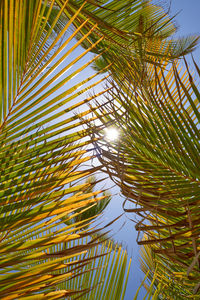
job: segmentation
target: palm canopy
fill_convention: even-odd
[[[196,71],[196,82],[187,68],[187,61],[185,73],[175,64],[168,71],[158,67],[154,68],[155,80],[145,86],[141,85],[136,88],[134,83],[130,81],[131,75],[119,85],[112,81],[113,89],[108,92],[107,103],[96,115],[102,119],[102,127],[114,123],[120,132],[120,140],[110,143],[101,138],[98,148],[102,149],[99,158],[109,175],[121,188],[122,192],[127,198],[124,203],[124,211],[129,212],[135,212],[140,218],[136,226],[138,233],[145,232],[147,237],[144,241],[138,237],[138,244],[151,245],[158,260],[162,260],[163,266],[169,267],[171,277],[181,274],[182,284],[188,286],[189,296],[199,292],[199,210],[198,206],[199,184],[199,157],[200,153],[199,142],[199,108],[200,104],[198,78],[200,74],[198,67],[195,63]],[[127,201],[134,204],[132,208],[127,205]],[[95,129],[92,134],[97,135]]]
[[[102,72],[93,73],[89,76],[82,75],[78,81],[72,80],[78,75],[87,72],[87,68],[97,57],[87,57],[87,53],[101,41],[103,37],[97,23],[88,17],[77,28],[74,24],[79,17],[86,2],[75,10],[71,10],[70,1],[49,1],[5,0],[0,3],[1,22],[0,39],[1,72],[0,81],[1,100],[0,107],[0,136],[1,148],[0,152],[1,170],[1,210],[0,214],[1,230],[1,275],[0,289],[1,299],[47,299],[54,299],[68,297],[82,291],[81,286],[72,286],[62,290],[55,290],[55,286],[68,279],[77,277],[90,270],[82,270],[85,266],[98,256],[98,252],[94,252],[85,260],[81,256],[90,249],[98,246],[99,241],[90,234],[97,233],[92,224],[93,217],[77,221],[74,225],[64,226],[62,219],[77,217],[89,207],[105,197],[98,191],[92,192],[87,191],[91,184],[79,181],[84,177],[92,174],[100,168],[92,167],[80,169],[80,165],[87,163],[92,157],[85,149],[90,142],[87,136],[87,131],[81,128],[83,116],[89,116],[90,110],[83,110],[78,114],[73,113],[75,109],[79,109],[93,98],[86,96],[86,92],[102,82],[105,78],[96,76]],[[88,38],[94,30],[98,35],[98,40],[85,50],[79,47],[83,40]],[[86,26],[86,32],[79,41],[75,40],[76,35]],[[70,18],[63,20],[62,14],[67,8],[70,12]],[[81,259],[77,262],[69,260],[77,256]],[[61,245],[65,243],[69,243],[67,248]],[[53,246],[55,251],[51,251]]]
[[[75,278],[90,270],[83,268],[99,255],[93,251],[86,261],[81,255],[93,247],[98,247],[99,241],[91,235],[96,233],[96,229],[92,228],[92,218],[80,220],[68,226],[63,225],[63,218],[74,218],[87,210],[88,206],[105,198],[100,191],[87,192],[91,183],[79,181],[97,171],[100,167],[79,168],[90,160],[92,156],[86,149],[90,143],[88,130],[81,127],[84,123],[83,117],[96,119],[91,114],[91,110],[82,109],[78,114],[74,113],[75,109],[80,109],[96,97],[103,94],[106,90],[102,89],[94,95],[89,97],[85,94],[102,83],[108,75],[98,77],[107,70],[113,61],[109,62],[101,69],[86,76],[89,67],[107,50],[112,49],[121,43],[129,45],[131,36],[138,41],[138,33],[125,26],[132,26],[132,18],[139,16],[136,4],[143,10],[144,1],[105,1],[103,5],[97,5],[94,1],[52,0],[2,0],[0,4],[0,57],[0,89],[1,95],[0,116],[1,206],[0,218],[1,226],[1,276],[0,291],[2,299],[54,299],[73,296],[78,290],[79,294],[86,291],[76,286],[54,290],[61,282]],[[128,13],[131,16],[127,25],[122,25]],[[159,19],[154,10],[149,10],[150,16]],[[124,275],[124,266],[118,273]],[[97,53],[93,56],[88,56],[89,52]],[[79,256],[78,262],[72,259]],[[63,247],[67,242],[69,247]]]
[[[109,68],[112,77],[116,81],[123,81],[125,77],[132,69],[131,76],[131,81],[133,85],[133,77],[137,84],[144,80],[144,73],[146,76],[151,74],[153,66],[156,65],[164,67],[166,62],[170,62],[194,50],[198,43],[199,37],[194,35],[181,38],[174,38],[174,33],[176,33],[176,27],[173,21],[174,17],[170,18],[163,8],[147,1],[135,1],[135,6],[131,13],[128,8],[123,14],[121,9],[115,11],[114,7],[112,12],[107,11],[107,16],[106,20],[113,17],[118,16],[115,22],[116,26],[120,24],[124,31],[130,33],[126,37],[127,40],[123,41],[119,44],[110,44],[108,40],[103,40],[98,46],[98,47],[102,45],[109,47],[109,51],[104,54],[94,62],[94,67],[96,70],[100,70],[111,64]],[[128,73],[124,74],[127,69]]]
[[[99,3],[94,1],[88,1],[82,10],[83,14],[74,22],[76,27],[80,25],[88,16],[100,25],[105,38],[96,45],[97,46],[90,51],[96,54],[102,51],[101,55],[93,64],[94,69],[106,72],[108,67],[113,78],[123,80],[122,64],[127,63],[127,68],[131,67],[134,71],[136,81],[140,80],[140,75],[142,70],[150,68],[155,64],[162,65],[165,61],[169,62],[194,50],[197,45],[199,38],[198,36],[189,36],[177,39],[172,37],[177,29],[173,21],[175,17],[170,17],[164,8],[159,5],[152,4],[151,1],[131,0],[132,1],[116,0],[109,1],[105,0]],[[83,40],[81,45],[87,49],[91,44],[97,42],[98,36],[93,32],[88,38]],[[74,1],[69,1],[74,10],[78,8],[79,5],[84,3],[84,1]],[[83,34],[87,32],[85,27],[78,33],[77,38],[80,40]],[[67,9],[65,16],[70,18],[70,13]],[[102,49],[107,49],[103,53]]]

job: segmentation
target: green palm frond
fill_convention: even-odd
[[[135,34],[134,37],[130,34],[128,43],[125,42],[120,45],[113,44],[111,45],[103,40],[99,45],[107,43],[109,50],[106,54],[104,54],[95,61],[93,65],[95,70],[101,70],[110,65],[109,69],[111,77],[120,87],[122,82],[126,81],[127,86],[130,83],[138,88],[138,85],[149,85],[150,81],[154,82],[154,66],[160,67],[164,70],[169,63],[193,51],[196,47],[199,40],[199,36],[189,36],[177,39],[172,36],[176,32],[176,28],[173,22],[173,16],[171,19],[166,12],[160,7],[144,1],[140,6],[130,11],[130,17],[135,16],[131,20],[134,22],[126,29],[131,28]],[[126,20],[129,20],[129,18],[126,14]]]
[[[134,83],[126,81],[122,82],[120,86],[111,81],[113,86],[106,99],[111,101],[95,114],[102,120],[102,127],[113,123],[120,131],[120,140],[110,143],[103,138],[96,147],[101,150],[98,156],[111,178],[120,185],[122,192],[127,198],[124,205],[125,211],[137,213],[141,219],[136,226],[138,233],[146,232],[147,240],[141,240],[138,235],[138,244],[152,245],[157,256],[170,263],[174,269],[174,273],[179,272],[183,273],[184,282],[188,282],[188,289],[193,293],[199,293],[199,268],[198,264],[199,242],[199,184],[200,175],[199,168],[200,149],[199,144],[199,125],[200,117],[199,113],[200,101],[198,81],[199,70],[196,64],[196,81],[189,71],[182,72],[175,63],[168,72],[155,66],[154,75],[156,79],[145,86],[136,87]],[[131,208],[125,204],[128,200],[135,205]],[[92,132],[96,135],[102,135],[99,129]]]
[[[154,252],[152,248],[148,245],[141,246],[141,256],[140,258],[141,268],[145,275],[146,273],[145,279],[142,284],[146,288],[148,296],[152,291],[152,295],[156,296],[160,299],[175,299],[180,300],[184,298],[189,299],[199,299],[199,295],[194,295],[191,289],[192,284],[190,280],[185,276],[185,273],[181,271],[167,259],[165,257],[161,257]],[[146,234],[143,239],[146,240]]]
[[[75,25],[86,2],[78,6],[77,10],[71,10],[70,1],[64,1],[62,5],[60,1],[22,0],[5,0],[0,2],[0,39],[1,43],[0,48],[0,91],[1,95],[0,112],[0,174],[1,180],[0,237],[1,243],[0,250],[1,262],[0,289],[1,299],[55,299],[71,296],[82,290],[78,286],[60,291],[54,291],[57,284],[85,272],[81,268],[85,266],[85,262],[80,260],[78,269],[75,262],[69,265],[65,263],[68,259],[88,250],[96,245],[95,239],[91,237],[90,242],[85,241],[84,247],[72,245],[62,251],[59,248],[60,243],[72,241],[79,244],[79,239],[90,236],[93,231],[92,226],[93,217],[83,220],[76,221],[73,225],[63,225],[62,219],[73,215],[77,216],[84,212],[87,207],[100,201],[105,198],[101,191],[87,192],[89,183],[78,183],[82,179],[95,173],[100,167],[80,167],[90,161],[91,155],[86,149],[90,143],[87,130],[83,129],[83,117],[91,118],[90,109],[86,110],[83,106],[96,96],[87,97],[86,92],[101,84],[105,78],[98,72],[93,72],[88,76],[88,68],[98,56],[88,54],[104,37],[97,23],[88,18],[76,28]],[[95,31],[99,39],[86,50],[79,45]],[[75,37],[85,26],[86,30],[81,40],[77,41]],[[71,18],[63,18],[62,14],[69,9]],[[56,250],[52,256],[50,250],[54,245]],[[102,87],[98,92],[99,95],[104,94]],[[57,275],[57,270],[66,272]],[[75,115],[75,109],[80,111]],[[81,228],[81,233],[76,232]]]
[[[142,82],[147,75],[150,76],[155,65],[165,67],[166,63],[174,60],[193,51],[197,46],[199,38],[198,36],[189,36],[177,39],[172,36],[176,32],[176,28],[173,22],[173,18],[170,18],[166,12],[160,7],[144,1],[140,3],[141,5],[133,7],[132,9],[125,10],[121,9],[119,18],[126,13],[125,17],[127,26],[126,29],[130,30],[128,37],[128,43],[124,41],[119,45],[114,44],[110,45],[107,41],[104,40],[98,45],[105,44],[109,47],[109,51],[94,62],[94,69],[100,70],[110,64],[109,70],[113,79],[118,82],[124,81],[128,75],[125,71],[127,69],[132,70],[131,79],[132,83],[134,77],[136,86]],[[117,12],[113,12],[112,14],[113,18]]]
[[[168,41],[166,39],[171,37],[176,31],[176,27],[173,21],[174,17],[170,17],[164,10],[163,8],[158,5],[153,4],[149,1],[143,1],[139,0],[135,1],[123,1],[121,0],[117,1],[114,0],[110,1],[101,1],[102,5],[98,5],[98,2],[92,1],[88,1],[87,6],[87,11],[83,9],[85,15],[89,15],[93,12],[95,12],[96,21],[103,19],[104,32],[105,36],[109,35],[109,40],[115,40],[122,47],[120,50],[127,48],[124,46],[129,46],[135,54],[139,49],[136,45],[142,42],[147,43],[157,42],[160,46],[161,41],[168,46],[168,55],[173,55],[177,57],[191,50],[195,45],[194,41],[199,38],[195,37],[189,37],[177,40],[172,39]],[[157,55],[159,55],[159,50],[154,43],[154,47],[143,47],[143,50],[150,51],[152,52],[157,50]],[[83,3],[83,1],[73,1],[69,2],[76,7],[77,3]],[[106,26],[109,28],[112,30],[106,30]],[[172,52],[169,47],[171,47],[174,48]],[[119,34],[115,35],[116,31]],[[160,53],[161,56],[162,51]]]
[[[117,245],[114,246],[113,242],[107,240],[100,244],[95,247],[91,248],[87,254],[83,254],[80,256],[76,256],[70,259],[71,264],[73,269],[73,262],[83,260],[87,263],[84,269],[84,272],[77,277],[72,278],[72,280],[67,280],[57,286],[59,290],[69,290],[73,289],[77,286],[80,286],[83,291],[80,295],[80,299],[124,299],[125,292],[130,268],[131,260],[128,260],[128,257],[126,251],[122,250],[122,248]],[[85,243],[84,239],[81,240],[80,245]],[[63,248],[68,248],[68,244],[63,245]],[[76,296],[73,296],[69,299],[76,299]],[[98,257],[94,260],[91,260],[92,257]],[[72,241],[71,243],[77,246],[77,244]],[[88,286],[95,288],[88,288]],[[51,250],[54,252],[54,249]]]
[[[87,148],[90,143],[90,128],[84,129],[83,125],[92,121],[101,116],[92,115],[93,109],[84,106],[110,89],[111,96],[119,100],[119,110],[112,115],[121,117],[130,101],[129,85],[127,85],[128,71],[122,89],[118,86],[111,91],[110,86],[104,90],[101,85],[109,76],[107,70],[114,72],[115,68],[113,52],[123,48],[143,59],[146,64],[162,54],[161,47],[165,53],[168,46],[159,47],[159,39],[156,53],[150,52],[157,40],[148,35],[155,22],[161,40],[169,36],[174,32],[174,27],[164,12],[143,1],[104,1],[100,4],[95,1],[55,0],[1,0],[0,5],[0,91],[1,95],[0,110],[0,175],[1,179],[0,236],[1,243],[0,248],[1,261],[0,290],[1,299],[56,299],[68,297],[77,297],[82,293],[89,292],[97,281],[91,279],[92,273],[99,279],[102,275],[92,269],[102,260],[98,255],[99,240],[93,235],[98,232],[93,226],[93,215],[85,215],[84,219],[80,217],[91,206],[108,197],[100,191],[92,191],[90,182],[83,181],[102,167],[86,166],[93,156]],[[169,95],[167,111],[158,109],[157,92],[165,101],[165,94],[168,94],[162,69],[155,70],[156,79],[162,76],[161,85],[157,84],[154,94],[152,82],[144,93],[148,99],[147,104],[139,92],[140,104],[138,108],[138,96],[130,107],[136,109],[136,113],[122,125],[123,131],[130,127],[129,121],[135,123],[136,128],[146,127],[140,114],[141,108],[145,113],[146,122],[150,124],[150,132],[157,126],[156,119],[166,117],[170,120],[175,115],[178,126],[185,129],[183,136],[169,125],[165,128],[169,134],[163,134],[163,122],[154,132],[156,142],[161,135],[168,147],[177,135],[185,147],[180,153],[187,152],[190,137],[195,145],[190,149],[192,168],[185,161],[185,157],[177,159],[179,143],[175,144],[173,160],[169,160],[169,153],[165,149],[167,162],[175,163],[175,174],[176,184],[168,189],[159,182],[155,165],[142,160],[141,151],[153,158],[154,149],[144,150],[149,137],[143,133],[135,138],[136,148],[133,152],[128,148],[133,132],[123,137],[126,153],[126,169],[122,153],[116,158],[123,173],[122,191],[127,195],[127,186],[136,187],[136,193],[133,188],[131,198],[141,194],[140,204],[152,212],[158,201],[162,208],[156,211],[160,223],[166,221],[165,201],[171,196],[175,205],[181,199],[183,206],[178,209],[178,216],[170,209],[170,239],[165,240],[169,230],[160,226],[159,231],[164,247],[171,245],[171,234],[175,235],[177,251],[188,257],[188,265],[193,265],[193,249],[198,250],[197,233],[199,225],[194,204],[198,186],[194,178],[197,167],[198,142],[195,138],[198,131],[193,114],[198,118],[198,100],[190,100],[190,89],[182,83],[176,70],[174,83],[177,87],[177,100],[185,94],[190,104],[174,103]],[[122,287],[122,278],[125,271],[127,256],[116,251],[118,257],[113,270],[109,268],[112,279],[108,291],[104,290],[105,297],[120,295],[122,300],[125,291]],[[138,157],[142,164],[142,169],[135,173],[135,164],[132,171],[132,158],[137,156],[138,144],[144,144]],[[108,59],[103,67],[95,71],[90,68],[101,56],[105,60],[106,51]],[[184,191],[183,195],[178,192],[183,183],[188,191],[192,184],[195,196],[191,199]],[[141,174],[147,166],[156,172],[156,181],[148,172],[147,179]],[[188,232],[183,230],[181,237],[176,232],[177,220],[181,230],[185,221]],[[87,287],[82,287],[81,276],[90,276],[90,282]],[[184,48],[185,53],[196,45],[196,36]],[[186,122],[182,116],[182,105],[189,117]],[[197,268],[189,267],[198,282]],[[150,208],[146,198],[150,196],[155,203]],[[146,192],[141,191],[140,178],[147,188]],[[143,57],[143,51],[148,41],[148,54]],[[158,150],[159,158],[156,162],[163,159],[159,143]],[[154,225],[155,221],[152,213],[147,219]],[[125,95],[127,102],[120,99],[121,90]],[[172,110],[178,105],[180,111],[178,115]],[[163,164],[159,174],[168,181],[168,177],[163,176]],[[119,284],[115,290],[113,284],[115,277]],[[55,290],[61,283],[65,283],[63,289]],[[113,156],[103,148],[103,155]],[[193,93],[198,94],[196,87],[192,84]],[[94,90],[93,96],[88,96],[86,92]],[[141,11],[145,21],[141,27]],[[116,176],[114,159],[112,173]],[[187,243],[184,252],[181,243]],[[151,18],[152,24],[147,23],[147,17]],[[156,233],[152,242],[158,241]],[[76,218],[76,222],[70,223],[71,218]],[[121,61],[127,68],[126,59]],[[151,113],[155,113],[155,121],[152,117]],[[190,187],[188,180],[193,179]],[[91,292],[97,294],[98,289]],[[63,219],[68,220],[63,225]],[[103,244],[101,249],[107,247]],[[145,141],[139,140],[145,137]]]
[[[104,210],[111,200],[111,194],[107,191],[103,191],[102,194],[103,197],[102,197],[101,201],[98,201],[87,206],[85,210],[85,211],[80,214],[78,214],[72,218],[70,220],[70,224],[72,224],[78,222],[82,220],[86,220],[90,218],[95,216],[99,216]],[[94,175],[89,177],[85,180],[86,185],[83,184],[83,187],[82,192],[87,193],[93,193],[94,191],[94,189],[97,183],[97,180],[95,176]],[[65,222],[64,218],[63,221],[64,222]]]

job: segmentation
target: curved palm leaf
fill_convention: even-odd
[[[0,106],[0,123],[1,201],[0,217],[1,227],[0,232],[1,244],[0,248],[1,258],[1,264],[0,289],[1,299],[51,299],[67,297],[75,293],[75,290],[54,291],[54,286],[66,279],[77,276],[84,265],[84,261],[79,261],[80,267],[72,270],[64,262],[71,257],[86,251],[97,244],[94,239],[79,247],[70,246],[62,251],[58,251],[60,242],[76,241],[91,234],[93,230],[88,230],[87,226],[91,223],[92,218],[67,226],[62,226],[62,218],[74,214],[78,216],[90,205],[96,203],[105,197],[98,192],[87,192],[89,183],[77,184],[71,187],[71,183],[94,173],[99,167],[90,167],[85,169],[78,167],[92,158],[89,152],[84,149],[90,142],[87,136],[87,131],[81,128],[83,115],[90,117],[90,110],[82,109],[81,113],[75,115],[74,110],[81,108],[83,104],[87,103],[94,97],[87,97],[85,93],[102,82],[104,77],[96,77],[102,72],[97,72],[87,76],[88,67],[97,57],[86,56],[103,38],[97,23],[88,17],[76,29],[74,25],[86,3],[85,2],[72,12],[70,2],[66,0],[62,5],[60,1],[22,0],[5,0],[0,3],[1,22],[0,39],[0,59],[1,63],[0,90],[2,96]],[[95,31],[99,39],[86,50],[80,47],[82,41],[90,36]],[[85,26],[87,30],[81,40],[76,42],[75,37]],[[63,22],[62,13],[68,9],[71,17]],[[56,251],[52,256],[49,252],[53,245],[56,245]],[[54,274],[58,270],[66,270],[64,274]],[[81,233],[76,232],[81,227]],[[101,90],[99,96],[105,91]],[[59,6],[56,11],[54,6]]]
[[[171,264],[169,260],[162,257],[158,256],[149,245],[145,245],[141,247],[141,256],[140,261],[142,270],[146,276],[145,280],[143,284],[147,291],[148,296],[150,293],[159,299],[175,299],[180,300],[184,298],[189,299],[197,299],[200,297],[194,295],[191,291],[190,286],[191,288],[191,282],[185,278],[184,273],[178,269],[172,264]],[[144,236],[144,240],[146,240],[146,236]]]
[[[79,277],[75,277],[70,280],[67,280],[57,286],[61,290],[69,290],[73,289],[77,286],[80,286],[82,288],[83,292],[79,294],[80,299],[124,299],[125,292],[130,268],[131,260],[128,261],[128,257],[126,251],[122,250],[122,248],[117,245],[114,246],[112,241],[107,240],[100,244],[95,247],[91,248],[87,254],[83,254],[80,256],[73,257],[70,261],[73,265],[73,262],[83,260],[86,262],[86,265],[83,272]],[[97,260],[91,260],[91,257],[97,257]],[[68,244],[63,245],[63,248],[68,248]],[[85,243],[84,238],[81,242],[81,245]],[[72,243],[76,248],[77,244],[72,241]],[[69,299],[76,299],[76,296],[73,296]],[[88,288],[87,286],[95,288]]]
[[[95,70],[105,70],[109,66],[110,73],[113,78],[120,81],[124,80],[124,64],[126,64],[126,68],[130,69],[129,64],[133,71],[131,75],[136,81],[136,86],[141,80],[140,75],[143,71],[143,78],[145,74],[150,73],[153,65],[162,65],[166,62],[169,62],[194,50],[199,40],[199,36],[190,36],[173,40],[173,34],[177,31],[173,21],[174,17],[170,18],[163,8],[158,5],[153,4],[149,1],[143,1],[139,0],[135,1],[114,0],[110,1],[105,0],[100,3],[93,1],[88,1],[86,6],[82,9],[83,13],[75,25],[77,27],[85,21],[88,16],[93,19],[98,23],[102,25],[101,29],[106,38],[99,42],[97,46],[90,51],[97,54],[103,49],[107,49],[93,64]],[[88,38],[82,41],[82,45],[86,50],[91,44],[96,42],[98,37],[94,32]],[[71,0],[70,3],[75,10],[84,1]],[[86,28],[83,28],[76,37],[80,40],[86,32]],[[66,12],[66,16],[69,16],[69,12]]]
[[[80,214],[76,216],[70,220],[70,224],[71,224],[84,220],[86,220],[92,217],[100,215],[109,203],[111,199],[111,195],[109,192],[105,191],[102,194],[102,200],[100,201],[89,205],[85,211],[80,215]],[[83,187],[82,192],[87,193],[92,193],[94,192],[94,188],[97,183],[96,177],[94,175],[89,177],[85,180],[86,185],[83,185]],[[65,221],[63,218],[63,222],[65,223]]]
[[[132,85],[134,77],[136,86],[142,82],[144,84],[148,84],[148,82],[144,82],[146,76],[151,77],[153,65],[158,65],[164,67],[167,61],[169,62],[194,50],[198,42],[199,38],[198,36],[190,36],[178,39],[173,39],[173,35],[176,31],[176,27],[173,23],[173,19],[160,7],[152,4],[148,1],[135,1],[135,7],[131,9],[126,7],[125,10],[121,8],[119,11],[107,12],[107,18],[109,21],[109,14],[114,18],[118,13],[117,23],[115,20],[114,24],[123,24],[123,16],[126,20],[126,26],[122,27],[129,31],[128,39],[128,43],[114,44],[110,45],[108,41],[103,40],[99,45],[103,44],[109,46],[109,51],[101,56],[94,64],[95,70],[100,70],[110,64],[109,70],[111,71],[111,75],[114,80],[119,83],[127,79],[127,77],[131,75],[131,81]],[[129,71],[125,74],[126,68]],[[130,70],[132,71],[130,75]]]
[[[3,0],[0,4],[0,39],[1,43],[0,48],[1,63],[0,90],[2,96],[0,106],[0,117],[1,205],[0,219],[1,225],[1,267],[2,271],[0,289],[2,299],[52,299],[68,297],[78,292],[74,289],[55,291],[54,286],[65,280],[79,275],[85,262],[72,263],[73,271],[69,263],[66,267],[65,261],[97,245],[94,237],[84,245],[60,250],[60,243],[75,240],[77,244],[80,238],[89,236],[96,231],[86,229],[91,219],[78,221],[75,225],[61,226],[62,220],[66,215],[69,219],[74,212],[78,215],[85,211],[91,203],[100,201],[105,196],[98,196],[100,192],[79,192],[87,189],[88,183],[70,186],[71,183],[95,172],[99,167],[91,167],[84,170],[78,167],[92,158],[84,148],[91,142],[88,138],[88,130],[82,129],[82,117],[92,118],[90,109],[85,112],[84,108],[79,114],[73,114],[74,110],[80,108],[97,96],[106,92],[101,89],[96,96],[87,97],[86,92],[97,86],[106,78],[99,75],[109,68],[109,63],[105,68],[86,76],[84,72],[89,72],[88,66],[99,58],[105,47],[101,42],[105,39],[109,39],[116,43],[129,41],[126,30],[122,25],[123,15],[117,24],[118,13],[123,7],[116,7],[117,14],[113,14],[111,24],[106,19],[111,19],[107,12],[110,6],[116,5],[116,1],[107,1],[103,8],[90,1],[54,0]],[[92,51],[99,54],[91,57],[87,54]],[[56,251],[51,255],[50,250],[54,244]],[[86,49],[80,48],[90,41]],[[77,228],[82,228],[81,232],[77,234]],[[66,272],[57,274],[58,270]],[[63,19],[63,13],[68,17]],[[127,2],[132,5],[135,1]]]
[[[168,72],[156,66],[154,71],[155,81],[143,86],[136,88],[134,83],[124,81],[120,86],[111,81],[113,89],[109,91],[108,99],[112,103],[104,106],[98,115],[102,120],[104,127],[114,123],[121,133],[120,141],[111,143],[101,140],[96,147],[101,150],[98,156],[108,173],[120,186],[127,199],[124,204],[125,211],[137,213],[141,219],[136,226],[139,233],[145,232],[148,238],[144,240],[138,239],[138,243],[152,245],[157,257],[162,257],[163,263],[168,261],[174,273],[183,273],[183,282],[188,285],[189,293],[199,293],[199,225],[199,211],[198,206],[199,184],[199,136],[199,112],[200,102],[199,89],[188,69],[183,75],[177,65],[173,65]],[[125,203],[128,199],[135,204],[132,208],[127,208]],[[197,77],[200,73],[196,64]],[[94,131],[95,135],[99,133]]]

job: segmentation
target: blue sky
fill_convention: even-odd
[[[199,17],[200,5],[200,1],[198,0],[172,0],[171,3],[171,10],[172,14],[179,12],[175,19],[180,26],[178,31],[182,34],[192,34],[190,33],[198,34],[200,31],[200,21]]]
[[[185,35],[191,35],[189,34],[199,35],[200,33],[200,18],[199,14],[200,10],[200,1],[198,0],[172,0],[171,3],[171,15],[178,13],[179,14],[175,17],[176,23],[179,27],[176,35],[177,37]],[[198,46],[194,53],[195,61],[196,59],[198,64],[198,62],[200,54],[200,46]]]

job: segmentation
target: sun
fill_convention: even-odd
[[[106,129],[105,130],[105,138],[109,141],[116,141],[119,137],[119,132],[117,128],[111,127]]]

